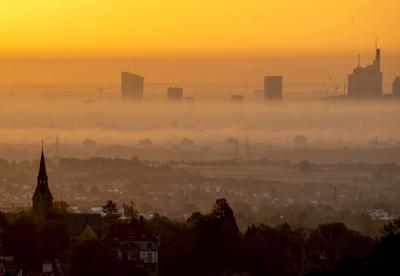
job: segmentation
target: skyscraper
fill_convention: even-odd
[[[283,77],[281,76],[265,76],[264,79],[264,99],[267,100],[282,100],[283,96]]]
[[[363,98],[378,97],[382,96],[383,92],[383,75],[380,68],[381,64],[381,60],[380,59],[381,53],[379,48],[376,48],[376,54],[375,59],[372,64],[365,67],[361,67],[360,61],[358,67],[354,68],[352,74],[348,75],[348,96],[354,98]]]
[[[144,78],[144,77],[127,72],[122,72],[121,75],[121,95],[123,100],[142,100],[143,96]]]
[[[243,95],[235,94],[233,95],[231,95],[231,102],[236,103],[242,103],[244,101],[244,97]]]
[[[167,90],[167,97],[168,101],[173,102],[179,102],[183,100],[183,88],[177,87],[169,87]]]
[[[396,77],[394,81],[393,80],[392,88],[392,92],[394,96],[400,96],[400,77]]]
[[[42,148],[41,158],[40,162],[39,171],[37,178],[37,185],[36,189],[32,198],[33,208],[33,213],[34,217],[39,218],[44,218],[51,212],[52,206],[53,198],[48,185],[48,179],[46,169],[44,153]]]

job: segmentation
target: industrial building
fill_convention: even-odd
[[[167,97],[168,101],[173,102],[179,102],[183,100],[183,88],[179,87],[169,87],[167,90]]]
[[[376,48],[376,54],[375,59],[372,64],[365,67],[361,67],[360,60],[358,67],[354,68],[352,74],[348,75],[348,96],[352,98],[362,98],[381,97],[383,94],[383,75],[381,71],[381,52],[379,48]]]
[[[396,77],[393,82],[392,87],[392,92],[394,96],[399,97],[400,97],[400,77]]]
[[[233,95],[231,95],[231,102],[238,103],[242,103],[244,101],[244,97],[243,95],[235,94]]]
[[[264,99],[267,100],[282,100],[283,96],[283,77],[281,76],[265,76],[264,79]]]

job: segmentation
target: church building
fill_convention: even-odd
[[[52,209],[53,197],[50,191],[48,184],[48,179],[46,169],[44,153],[42,148],[39,171],[37,178],[37,185],[36,189],[32,198],[33,214],[34,218],[46,218]]]

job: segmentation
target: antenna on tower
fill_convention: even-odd
[[[58,158],[59,152],[59,148],[60,144],[59,137],[60,136],[56,135],[56,144],[55,142],[56,150],[56,154]]]
[[[358,66],[361,67],[361,54],[359,54],[358,57]]]
[[[338,199],[337,192],[337,185],[334,185],[334,196],[333,194],[334,200],[334,208],[337,208],[337,197]]]
[[[378,39],[376,36],[375,43],[375,48],[378,49]]]
[[[103,91],[108,90],[108,88],[100,87],[96,89],[98,91],[99,95],[99,101],[101,102],[103,99]]]
[[[250,151],[250,143],[248,137],[246,140],[246,154],[249,155]]]

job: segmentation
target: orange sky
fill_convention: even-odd
[[[400,1],[393,0],[241,0],[121,0],[9,0],[0,2],[0,57],[106,57],[169,55],[195,55],[199,53],[215,54],[252,55],[273,53],[287,55],[306,54],[319,52],[332,54],[346,52],[363,51],[372,47],[375,36],[379,37],[381,47],[388,53],[394,53],[400,49],[400,40],[398,36]]]

